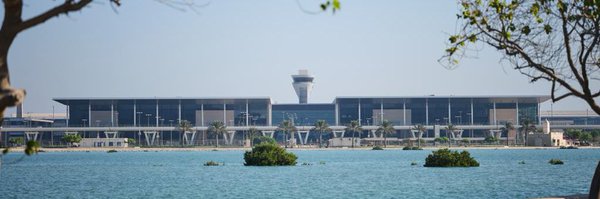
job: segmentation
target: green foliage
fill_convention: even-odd
[[[220,166],[225,164],[223,163],[216,162],[211,160],[211,161],[206,162],[205,161],[204,166]]]
[[[579,139],[583,132],[581,129],[566,129],[564,133],[564,135],[570,139],[575,139],[573,140]]]
[[[335,13],[336,11],[341,9],[341,5],[340,0],[328,0],[324,3],[320,4],[321,9],[324,11],[325,11],[330,8],[332,9],[332,13],[336,14]]]
[[[484,140],[484,142],[489,143],[495,143],[499,141],[496,137],[492,136],[487,136]]]
[[[107,153],[114,153],[119,152],[117,150],[113,149],[109,150],[108,149]]]
[[[62,139],[64,142],[71,143],[71,144],[74,143],[79,143],[81,141],[82,137],[78,134],[70,134],[68,135],[64,135]]]
[[[132,145],[136,144],[136,140],[132,138],[127,138],[127,143]]]
[[[24,144],[24,139],[21,137],[12,137],[9,139],[9,143],[13,145],[17,145],[18,146]]]
[[[251,151],[246,151],[244,154],[245,165],[248,166],[291,166],[296,165],[297,156],[295,154],[287,152],[285,149],[275,144],[264,143],[255,146]]]
[[[591,141],[593,137],[591,133],[589,132],[582,132],[582,133],[579,138],[580,141],[587,142]]]
[[[459,153],[458,151],[452,151],[448,149],[439,149],[441,150],[433,151],[426,159],[425,167],[478,167],[479,163],[475,159],[471,157],[469,151],[463,151]]]
[[[371,149],[373,150],[385,150],[383,148],[379,146],[376,146]]]
[[[25,154],[29,156],[30,155],[37,154],[39,150],[40,146],[41,145],[37,142],[32,140],[33,141],[28,141],[26,144],[25,151],[24,149]]]
[[[434,141],[437,142],[444,143],[449,141],[450,140],[446,137],[437,137],[439,138],[435,138]]]
[[[255,137],[253,140],[254,145],[258,145],[262,143],[276,144],[276,140],[270,137],[266,136],[258,136],[260,137]]]
[[[561,160],[559,159],[558,159],[550,159],[549,162],[550,164],[555,165],[561,165],[565,163]]]
[[[8,153],[10,150],[10,148],[6,147],[8,148],[4,148],[2,152],[3,155]]]
[[[593,53],[599,50],[597,34],[588,37],[584,36],[588,33],[597,33],[600,15],[600,5],[599,1],[583,0],[568,1],[562,0],[531,0],[527,1],[507,0],[459,0],[459,10],[457,14],[458,21],[455,27],[459,27],[456,33],[449,36],[444,56],[437,60],[451,70],[458,66],[459,60],[465,57],[472,57],[470,53],[483,49],[481,45],[492,47],[498,51],[502,56],[501,60],[511,64],[514,69],[526,76],[533,82],[543,80],[551,83],[552,100],[557,101],[569,96],[574,96],[593,103],[587,104],[595,110],[600,106],[592,101],[599,95],[598,85],[593,84],[587,79],[593,79],[597,75],[596,71],[590,72],[589,66],[598,64],[598,57]],[[568,88],[562,94],[555,91],[560,87]],[[525,134],[531,131],[522,131],[520,140],[524,140]]]
[[[404,146],[402,150],[423,150],[423,149],[417,146],[411,146],[413,147],[409,146]]]
[[[460,141],[463,143],[470,143],[470,140],[467,138],[465,138]]]

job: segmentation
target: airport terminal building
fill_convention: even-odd
[[[66,107],[66,119],[61,124],[50,127],[45,126],[38,130],[42,132],[51,131],[52,135],[41,135],[39,139],[50,139],[55,140],[53,136],[61,136],[65,132],[78,132],[88,137],[107,137],[103,132],[117,132],[118,137],[127,137],[145,140],[143,131],[167,132],[171,135],[162,135],[157,139],[163,139],[175,137],[181,139],[181,134],[176,127],[182,121],[189,121],[197,132],[202,132],[203,138],[210,139],[210,135],[205,135],[210,122],[221,121],[226,125],[229,132],[233,134],[229,139],[234,140],[234,135],[246,132],[251,128],[272,133],[275,138],[280,138],[277,126],[284,120],[291,120],[299,130],[306,133],[305,143],[309,143],[315,135],[309,136],[312,126],[317,120],[324,120],[337,132],[343,131],[351,121],[358,121],[366,133],[359,135],[368,139],[372,134],[368,131],[373,131],[385,120],[392,122],[397,131],[395,136],[400,139],[410,137],[410,129],[415,125],[425,125],[429,130],[422,136],[432,139],[439,136],[444,127],[451,124],[467,132],[464,137],[483,139],[491,130],[500,128],[506,123],[519,124],[524,120],[528,120],[535,124],[541,124],[540,104],[549,100],[549,95],[485,96],[400,96],[372,97],[368,96],[352,97],[337,97],[330,103],[312,103],[308,101],[314,78],[306,71],[302,71],[292,76],[294,89],[298,95],[298,104],[274,104],[270,97],[210,98],[60,98],[53,99]],[[14,134],[33,130],[5,124],[3,127]],[[4,135],[4,141],[9,138]],[[241,135],[236,139],[242,139]]]

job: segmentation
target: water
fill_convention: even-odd
[[[42,153],[29,157],[15,164],[4,164],[0,173],[0,198],[524,198],[587,193],[595,167],[600,157],[600,150],[593,149],[555,150],[469,150],[482,166],[475,168],[422,168],[425,157],[432,151],[406,151],[396,150],[374,151],[363,150],[291,151],[299,157],[298,166],[278,167],[243,167],[243,151],[148,152],[64,152]],[[225,162],[225,166],[207,167],[201,165],[210,160]],[[547,163],[550,158],[558,158],[564,161],[565,165],[551,165]],[[17,158],[22,154],[10,154],[4,158],[6,163]],[[419,166],[411,166],[412,161],[418,162]],[[313,164],[309,166],[300,166],[304,162]],[[527,164],[518,164],[522,159]]]

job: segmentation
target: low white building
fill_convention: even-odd
[[[329,147],[349,147],[353,146],[352,143],[352,138],[348,138],[344,137],[345,138],[333,138],[328,141]],[[361,146],[361,139],[359,138],[354,138],[354,146]]]
[[[543,129],[543,133],[531,133],[527,135],[527,146],[533,146],[554,147],[564,146],[568,145],[566,140],[563,137],[563,132],[551,132],[550,126],[550,122],[548,120],[544,121],[542,129]]]
[[[128,147],[127,138],[83,138],[80,143],[81,148],[82,147],[124,147],[122,148]]]

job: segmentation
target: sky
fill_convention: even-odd
[[[438,95],[550,95],[550,84],[545,82],[529,83],[528,79],[512,69],[509,64],[500,62],[501,55],[493,49],[485,48],[462,60],[459,68],[448,70],[437,62],[444,52],[448,35],[455,32],[456,24],[457,2],[449,0],[414,1],[380,0],[342,0],[342,9],[334,14],[330,12],[310,14],[301,10],[318,11],[321,0],[231,0],[195,1],[196,4],[209,4],[194,10],[179,10],[155,1],[143,0],[122,1],[122,6],[114,8],[106,1],[97,1],[81,11],[54,18],[19,35],[9,51],[9,63],[12,86],[26,89],[25,112],[39,113],[64,112],[67,108],[51,99],[73,97],[270,97],[275,103],[297,103],[290,76],[300,69],[307,69],[316,78],[309,102],[330,104],[336,96],[415,96]],[[28,0],[24,9],[24,18],[28,18],[47,10],[61,1]],[[552,105],[545,103],[542,110],[587,110],[586,106],[579,99],[567,99]]]

